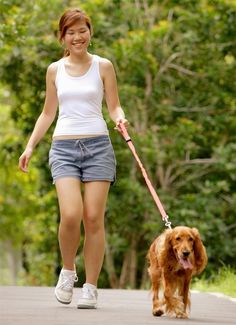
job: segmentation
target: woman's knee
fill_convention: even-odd
[[[79,215],[75,213],[66,212],[61,215],[60,226],[62,226],[69,229],[79,229],[77,228],[81,226],[80,225],[81,219]]]
[[[85,231],[90,231],[88,232],[96,233],[103,230],[104,228],[104,220],[103,216],[100,216],[95,213],[93,214],[91,214],[84,216],[84,223]]]

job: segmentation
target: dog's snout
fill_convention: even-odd
[[[184,257],[188,257],[190,253],[189,251],[184,251],[183,254]]]

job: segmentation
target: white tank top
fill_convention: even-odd
[[[65,68],[65,58],[63,58],[58,61],[58,65],[55,83],[56,85],[59,104],[59,114],[53,136],[74,135],[85,135],[108,134],[107,126],[102,114],[102,103],[104,91],[102,82],[99,71],[99,61],[100,57],[96,55],[93,55],[91,66],[84,75],[75,77],[68,74]]]

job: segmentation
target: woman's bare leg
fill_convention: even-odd
[[[60,210],[61,219],[60,220],[59,231],[58,235],[61,254],[63,262],[63,268],[69,270],[74,270],[75,260],[76,254],[79,246],[80,238],[80,226],[82,218],[83,212],[83,205],[81,193],[81,189],[80,182],[77,178],[68,177],[58,179],[55,183],[56,187]]]
[[[91,182],[85,182],[84,203],[84,217],[83,219],[85,232],[84,251],[84,259],[86,275],[86,282],[97,286],[97,282],[102,266],[104,257],[105,247],[104,213],[105,214],[106,203],[110,185],[110,182],[102,181],[96,181]]]

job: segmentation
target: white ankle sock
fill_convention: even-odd
[[[63,268],[62,271],[64,274],[68,275],[72,275],[76,273],[76,271],[74,270],[67,270]]]
[[[95,285],[88,283],[83,284],[92,289],[97,289],[97,285],[96,287]]]

